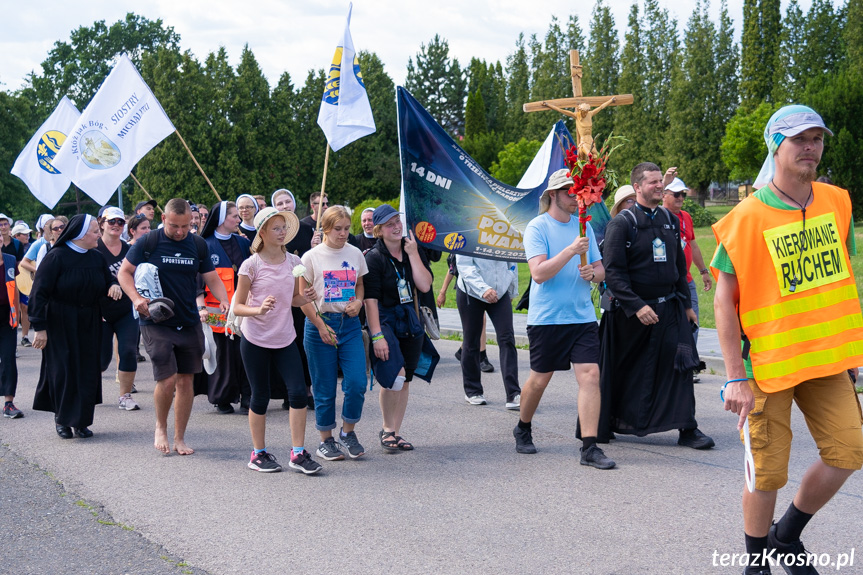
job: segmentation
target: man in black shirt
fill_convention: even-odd
[[[162,215],[163,229],[152,232],[136,243],[129,251],[118,273],[119,283],[140,315],[142,337],[152,361],[156,387],[154,393],[156,420],[154,447],[162,453],[170,453],[167,431],[167,417],[175,396],[175,425],[173,450],[183,456],[195,452],[185,444],[184,436],[194,400],[193,375],[201,371],[204,340],[200,317],[196,308],[197,278],[198,273],[219,301],[221,313],[227,313],[229,306],[226,291],[211,261],[205,241],[197,235],[190,234],[191,211],[187,200],[176,198],[168,202]],[[135,287],[135,269],[144,262],[157,267],[163,295],[173,302],[173,316],[159,323],[150,320],[149,299],[139,294]]]

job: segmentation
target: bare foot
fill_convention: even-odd
[[[166,431],[157,428],[155,431],[154,448],[164,454],[170,454],[170,449]]]
[[[173,450],[180,455],[190,455],[194,453],[194,450],[186,445],[183,440],[179,440],[175,439],[174,444]]]

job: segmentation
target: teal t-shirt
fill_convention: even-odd
[[[784,202],[767,186],[766,186],[753,193],[754,197],[766,205],[777,209],[796,210],[800,208],[788,205]],[[716,251],[710,265],[712,267],[729,274],[736,275],[734,267],[727,252],[721,242],[717,247]],[[853,218],[850,219],[848,235],[846,243],[849,255],[856,255],[856,244],[854,236],[854,227]],[[748,378],[754,378],[750,360],[748,357],[743,360]]]

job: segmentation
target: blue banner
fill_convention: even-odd
[[[551,146],[547,170],[542,184],[535,188],[523,189],[507,185],[493,178],[474,161],[403,87],[397,87],[399,138],[402,178],[402,210],[417,240],[428,248],[484,258],[511,261],[525,261],[522,236],[528,223],[538,215],[539,199],[551,174],[564,167],[565,149],[572,145],[573,139],[562,120],[556,123],[554,129],[556,143]],[[610,213],[604,203],[596,203],[588,211],[597,240],[602,241]]]

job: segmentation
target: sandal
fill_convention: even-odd
[[[398,451],[400,447],[394,431],[390,431],[388,432],[382,429],[379,433],[380,440],[381,446],[385,449],[389,451]]]
[[[395,436],[395,440],[397,444],[397,447],[399,450],[408,451],[414,450],[414,446],[409,442],[400,436]]]

